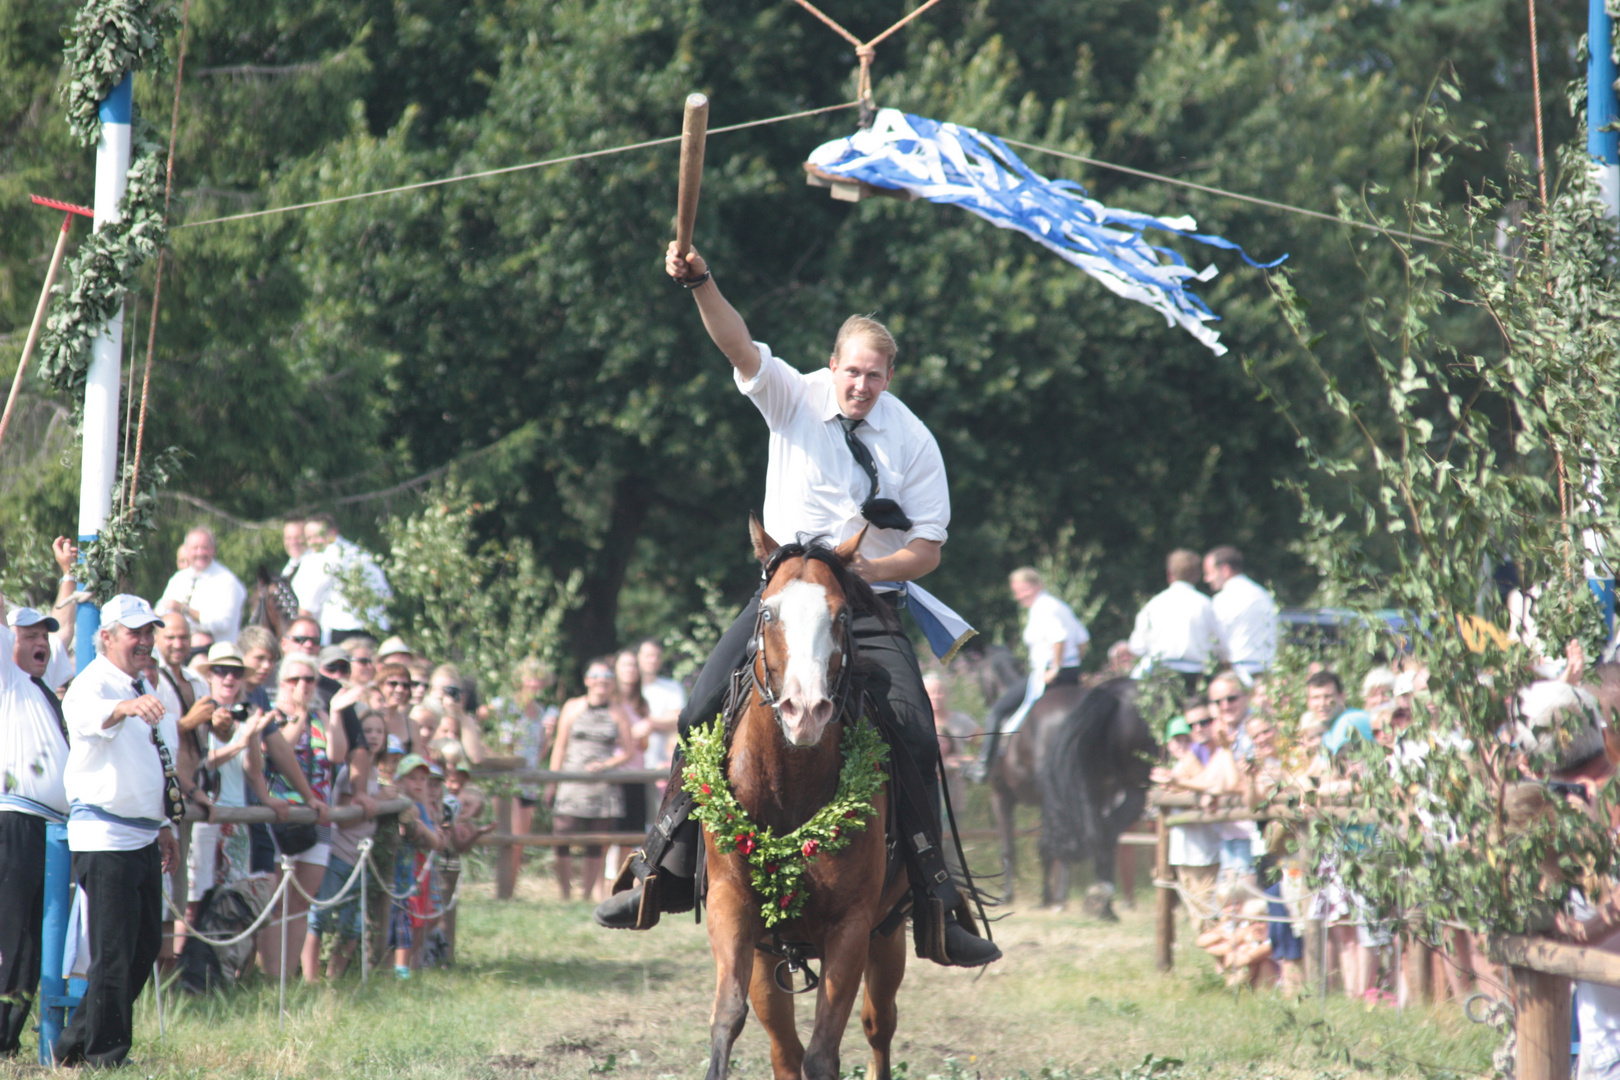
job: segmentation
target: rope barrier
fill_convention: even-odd
[[[635,150],[680,143],[681,135],[653,139],[606,149],[579,153],[467,174],[459,174],[437,179],[309,202],[174,225],[175,230],[249,219],[428,188],[624,153]],[[708,129],[709,136],[803,118],[856,107],[859,101],[845,103]]]

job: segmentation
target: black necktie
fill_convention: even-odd
[[[42,692],[49,703],[57,719],[59,727],[65,741],[68,741],[68,733],[65,723],[65,718],[60,701],[56,695],[39,676],[31,676],[31,680]]]
[[[837,418],[843,428],[846,442],[855,462],[867,475],[871,484],[869,495],[861,507],[862,516],[870,523],[884,529],[906,530],[912,528],[912,522],[893,499],[879,498],[879,481],[877,468],[870,450],[856,435],[856,429],[864,423],[864,419],[841,416]]]

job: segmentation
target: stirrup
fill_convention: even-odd
[[[661,873],[646,863],[643,850],[638,848],[626,857],[613,883],[610,897],[595,909],[594,918],[599,925],[612,929],[648,930],[657,925],[661,915]]]

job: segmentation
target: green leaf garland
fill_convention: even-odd
[[[872,800],[886,783],[887,745],[874,726],[864,721],[846,726],[840,744],[843,761],[834,798],[801,827],[781,836],[757,825],[737,800],[726,774],[726,751],[723,719],[718,717],[710,725],[694,726],[683,741],[686,764],[682,777],[682,788],[695,798],[695,816],[714,839],[717,851],[726,854],[739,851],[750,866],[750,882],[762,898],[761,913],[768,928],[801,915],[809,892],[804,877],[813,859],[840,851],[850,843],[855,833],[865,830],[876,811]]]
[[[120,307],[141,265],[160,254],[167,241],[164,200],[165,152],[156,130],[136,112],[132,117],[131,160],[117,221],[109,221],[78,246],[55,293],[61,298],[49,318],[40,342],[38,369],[43,381],[68,397],[75,422],[81,421],[92,343]],[[162,0],[88,0],[67,32],[66,60],[67,76],[60,88],[71,133],[82,146],[96,145],[101,136],[100,103],[129,72],[145,69],[161,74],[170,65],[164,42],[180,25],[172,4]],[[141,489],[127,507],[124,492],[131,464],[126,461],[112,499],[113,511],[100,530],[97,542],[83,548],[79,583],[101,603],[118,591],[132,561],[139,555],[141,537],[152,529],[155,492],[177,467],[178,451],[172,448],[150,458],[141,473]]]

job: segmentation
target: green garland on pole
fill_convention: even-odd
[[[768,928],[801,915],[808,891],[803,879],[812,859],[840,851],[850,843],[855,833],[865,830],[876,811],[873,800],[885,784],[888,747],[872,723],[846,724],[840,745],[843,761],[835,797],[802,826],[780,837],[768,828],[760,829],[737,800],[726,776],[726,751],[723,720],[717,717],[711,724],[693,727],[682,743],[687,764],[682,776],[682,788],[695,798],[694,816],[706,828],[720,853],[741,852],[750,867],[750,883],[763,900],[761,913]]]
[[[39,373],[47,384],[68,396],[76,423],[81,420],[92,343],[121,305],[141,265],[160,254],[167,241],[164,201],[165,151],[152,126],[136,110],[131,125],[131,160],[117,222],[108,222],[79,245],[56,292],[61,298],[48,320],[40,342]],[[160,75],[171,65],[164,43],[179,27],[179,18],[166,0],[88,0],[68,30],[65,54],[67,77],[60,89],[72,135],[83,146],[94,146],[101,137],[100,103],[128,73],[144,69]],[[121,580],[139,551],[139,538],[152,528],[154,493],[177,467],[178,453],[173,448],[155,456],[142,475],[141,491],[133,501],[124,498],[129,462],[113,495],[113,510],[95,542],[82,551],[81,586],[101,603],[119,590]]]

